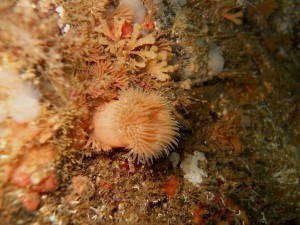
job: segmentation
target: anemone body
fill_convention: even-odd
[[[129,153],[133,158],[138,160],[138,162],[146,163],[153,162],[153,159],[158,158],[165,154],[169,154],[169,149],[177,145],[178,139],[178,125],[171,113],[171,108],[167,101],[159,94],[155,92],[146,92],[136,89],[128,89],[120,93],[119,99],[106,104],[97,110],[93,117],[94,132],[95,138],[103,150],[109,150],[113,148],[122,147],[130,150]]]

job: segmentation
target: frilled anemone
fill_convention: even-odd
[[[135,160],[142,163],[149,163],[165,154],[169,153],[170,148],[177,146],[179,133],[179,127],[171,113],[171,107],[165,99],[159,94],[155,92],[146,92],[136,89],[131,88],[120,93],[119,99],[105,104],[105,105],[98,108],[94,115],[93,122],[95,139],[103,150],[110,150],[113,148],[123,147],[130,150],[129,155]]]

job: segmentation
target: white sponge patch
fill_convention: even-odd
[[[19,123],[29,122],[35,119],[39,116],[40,112],[40,105],[39,101],[40,95],[38,91],[32,85],[25,81],[21,79],[18,73],[14,71],[7,69],[0,69],[0,95],[4,96],[0,100],[0,123],[4,121],[7,117],[11,117],[15,121]]]
[[[201,167],[201,163],[206,163],[206,159],[204,154],[200,152],[195,151],[193,155],[191,154],[187,154],[182,162],[181,161],[180,168],[183,170],[184,174],[184,178],[196,185],[198,185],[202,183],[203,182],[203,178],[207,177],[207,173],[201,168],[197,165],[200,165]]]

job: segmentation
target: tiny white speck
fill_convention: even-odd
[[[57,6],[55,10],[59,15],[61,17],[62,17],[64,12],[64,8],[61,6]]]
[[[63,34],[67,33],[69,31],[70,27],[70,26],[71,25],[67,24],[63,27],[62,32]]]

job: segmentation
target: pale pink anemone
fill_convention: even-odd
[[[95,139],[103,150],[110,150],[113,148],[123,147],[130,150],[129,154],[132,159],[142,163],[153,163],[153,159],[156,159],[164,155],[168,155],[170,148],[177,146],[179,133],[179,128],[178,124],[174,119],[171,112],[171,107],[165,99],[157,92],[145,92],[138,89],[131,88],[120,93],[119,99],[105,104],[105,105],[98,108],[94,115],[93,122]]]

